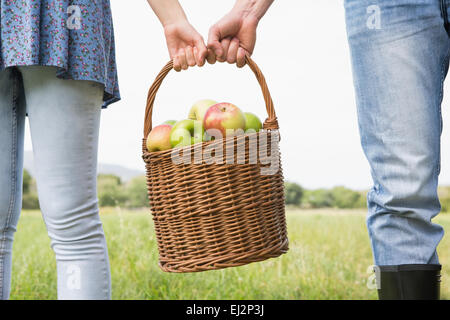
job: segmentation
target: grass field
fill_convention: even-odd
[[[368,289],[366,284],[369,276],[367,270],[372,261],[370,247],[365,226],[365,212],[356,210],[288,210],[288,228],[290,243],[290,251],[282,257],[237,268],[189,274],[170,274],[162,272],[157,265],[157,251],[150,213],[146,211],[123,211],[119,209],[103,209],[101,215],[108,243],[112,271],[113,299],[377,299],[376,290]],[[39,212],[24,211],[21,217],[15,239],[11,299],[56,299],[56,267],[43,221]],[[439,248],[440,259],[443,266],[442,299],[450,299],[450,240],[445,236]],[[450,215],[442,215],[435,220],[450,231]]]

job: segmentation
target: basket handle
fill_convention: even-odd
[[[272,99],[264,76],[255,62],[248,56],[246,56],[246,63],[254,73],[261,87],[266,106],[266,109],[268,116],[263,125],[263,129],[279,129],[278,124],[274,108]],[[145,112],[144,133],[144,138],[145,140],[152,128],[152,118],[153,106],[157,92],[159,89],[164,79],[169,72],[169,71],[173,69],[173,61],[171,60],[166,64],[157,76],[149,90],[148,93],[146,108]]]

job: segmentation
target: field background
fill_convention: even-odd
[[[113,299],[377,299],[376,290],[372,290],[367,287],[367,282],[370,275],[366,272],[372,261],[370,247],[365,225],[365,210],[347,210],[325,209],[308,210],[294,209],[288,210],[288,228],[291,251],[279,258],[236,268],[189,274],[170,274],[162,272],[157,265],[157,249],[149,210],[128,211],[118,208],[102,209],[101,214],[108,243],[112,273]],[[13,273],[11,299],[56,299],[56,269],[54,257],[42,218],[39,211],[23,211],[15,238],[13,253]],[[450,265],[450,240],[445,235],[438,250],[444,268],[442,274],[442,299],[450,299],[450,270],[445,268]],[[450,231],[450,214],[441,214],[435,221]]]

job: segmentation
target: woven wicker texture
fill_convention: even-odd
[[[168,272],[195,272],[239,266],[279,256],[288,251],[288,241],[285,214],[283,177],[280,162],[278,171],[271,175],[261,175],[261,167],[265,166],[259,161],[251,161],[250,141],[256,141],[264,133],[270,135],[277,133],[278,125],[272,100],[263,75],[253,60],[247,57],[247,64],[255,74],[262,89],[268,115],[261,132],[208,142],[204,142],[178,149],[182,155],[189,151],[192,162],[188,164],[176,164],[172,161],[171,150],[155,152],[148,152],[146,148],[146,138],[151,130],[153,105],[156,94],[164,78],[174,66],[170,61],[159,73],[149,91],[145,115],[143,147],[143,158],[145,162],[149,200],[153,217],[159,252],[159,264],[162,270]],[[194,164],[194,154],[198,151],[212,150],[210,148],[223,148],[223,163],[207,164],[203,159]],[[267,144],[258,143],[256,147],[275,151],[275,156],[279,158],[278,142],[274,149],[269,138]],[[227,148],[234,148],[234,158],[227,157]],[[245,149],[245,154],[236,152],[240,148]],[[235,161],[230,165],[230,159]]]

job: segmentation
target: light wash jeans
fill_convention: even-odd
[[[447,9],[450,1],[438,0],[345,0],[348,37],[351,53],[361,141],[365,154],[370,164],[374,185],[368,194],[368,214],[367,223],[375,265],[424,264],[439,264],[436,248],[444,233],[443,228],[430,221],[441,211],[437,193],[438,177],[440,170],[440,139],[442,128],[441,105],[443,94],[443,83],[447,73],[449,61],[450,38],[446,31],[448,24]]]
[[[107,249],[103,230],[99,215],[96,187],[96,180],[98,137],[103,90],[102,86],[96,83],[85,81],[62,80],[55,77],[56,68],[33,66],[32,67],[8,68],[0,73],[0,299],[8,299],[10,293],[12,250],[13,239],[21,209],[24,132],[25,116],[28,114],[33,147],[38,192],[41,209],[57,262],[58,288],[58,299],[109,299],[111,294],[110,285],[110,273]]]

